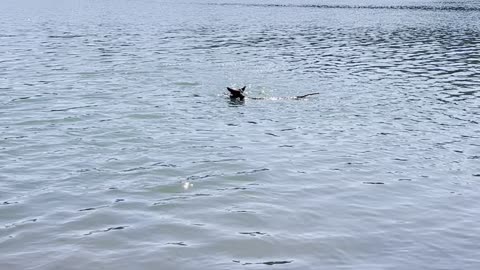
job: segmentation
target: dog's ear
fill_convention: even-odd
[[[246,88],[246,86],[242,87],[240,90],[242,91],[240,92],[244,92]]]
[[[231,93],[235,92],[236,90],[229,87],[227,87],[227,90]]]

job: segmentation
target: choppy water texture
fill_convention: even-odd
[[[195,1],[191,3],[167,3],[151,0],[20,1],[6,0],[0,2],[0,175],[0,269],[404,269],[479,269],[480,265],[480,128],[480,6],[477,1],[270,1]],[[245,86],[250,96],[265,98],[234,105],[224,95],[226,86]],[[302,101],[285,98],[311,92],[321,92]]]

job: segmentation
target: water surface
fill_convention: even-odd
[[[480,267],[479,193],[480,167],[480,5],[475,1],[371,1],[200,1],[169,3],[154,0],[20,1],[7,0],[0,3],[2,31],[0,35],[0,269],[470,269]],[[245,86],[250,96],[264,98],[233,105],[225,96],[226,86]],[[321,92],[302,101],[287,98],[311,92]]]

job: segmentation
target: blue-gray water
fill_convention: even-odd
[[[226,1],[168,3],[152,0],[71,0],[65,1],[1,0],[0,13],[0,269],[180,269],[480,269],[480,4],[476,1],[380,1]],[[232,105],[225,96],[226,86],[237,87],[246,85],[250,96],[265,98]],[[312,92],[321,93],[303,101],[284,98]]]

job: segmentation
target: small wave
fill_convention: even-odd
[[[166,245],[170,245],[183,246],[189,246],[183,242],[168,242],[170,243],[166,243]]]
[[[89,233],[83,234],[86,236],[91,235],[97,233],[107,232],[115,230],[121,230],[126,228],[129,226],[120,226],[116,227],[110,227],[106,229],[102,230],[98,230],[90,231]]]
[[[37,222],[38,219],[36,218],[31,219],[26,220],[16,223],[8,224],[3,227],[7,229],[9,228],[12,228],[20,226],[26,224],[31,223],[33,223]]]
[[[258,172],[269,171],[269,169],[267,168],[262,168],[260,169],[255,169],[248,171],[241,171],[236,173],[236,174],[241,175],[249,174],[253,174]]]
[[[97,107],[97,105],[89,105],[85,106],[78,106],[65,108],[57,109],[51,109],[50,112],[62,112],[71,110],[80,109],[86,108]]]
[[[234,260],[231,262],[237,263],[241,263],[243,265],[250,265],[257,264],[271,265],[284,264],[288,264],[293,262],[293,260],[274,261],[257,262],[257,263],[248,262],[242,263],[242,262],[238,260]]]
[[[0,204],[1,205],[6,205],[17,204],[18,202],[4,201],[4,202]]]
[[[255,232],[239,232],[239,234],[243,235],[254,236],[252,237],[261,236],[268,236],[268,234],[266,233],[261,232],[257,231],[253,231]]]
[[[364,183],[364,184],[379,185],[383,185],[386,183],[382,182],[378,182],[367,181],[362,183]]]
[[[47,37],[52,38],[61,38],[66,39],[73,38],[82,37],[82,35],[68,34],[66,35],[50,35]]]
[[[92,207],[84,208],[77,211],[81,212],[90,211],[96,210],[102,208],[109,207],[109,205],[103,205],[105,206]]]

